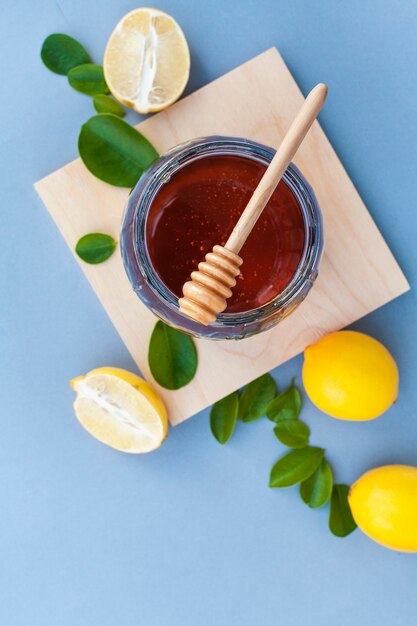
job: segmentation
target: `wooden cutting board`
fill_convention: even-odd
[[[147,362],[148,343],[156,318],[141,302],[130,287],[118,252],[103,265],[91,266],[76,259],[144,376],[158,388],[167,405],[171,423],[177,424],[234,390],[301,352],[307,345],[329,332],[342,328],[410,289],[407,281],[320,126],[316,121],[294,160],[313,187],[323,212],[325,231],[325,251],[318,280],[306,300],[295,313],[273,329],[252,338],[234,342],[198,340],[199,367],[195,379],[185,388],[175,391],[164,390],[154,383]],[[220,134],[245,137],[277,147],[304,98],[277,50],[272,48],[178,102],[170,108],[142,122],[138,127],[160,153],[183,141],[200,136]],[[111,186],[93,177],[78,159],[36,183],[35,187],[72,251],[78,239],[86,233],[98,231],[110,234],[118,240],[122,213],[130,191]],[[109,353],[105,365],[111,365],[113,356]],[[331,87],[327,106],[331,107]]]

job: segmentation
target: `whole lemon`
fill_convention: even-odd
[[[353,331],[340,331],[329,334],[314,344],[306,348],[302,375],[305,389],[312,402],[322,411],[336,418],[348,420],[368,420],[376,418],[386,411],[396,400],[398,395],[399,375],[396,363],[389,351],[378,341],[364,334]]]
[[[351,488],[348,498],[353,517],[361,530],[375,541],[390,549],[408,552],[417,552],[417,468],[404,465],[390,465],[367,471]]]

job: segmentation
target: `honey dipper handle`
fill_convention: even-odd
[[[282,142],[260,181],[225,245],[226,249],[238,254],[261,214],[291,161],[315,119],[318,115],[327,97],[328,89],[325,84],[319,83],[308,95],[301,108],[286,134]]]

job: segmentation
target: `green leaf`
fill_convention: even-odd
[[[90,57],[82,45],[74,39],[64,34],[51,34],[45,40],[42,45],[41,52],[41,58],[46,67],[53,72],[62,75],[67,75],[71,69],[79,65],[85,64],[90,62]]]
[[[90,264],[98,264],[108,259],[113,253],[116,247],[117,243],[111,236],[100,233],[91,233],[80,238],[76,245],[75,250],[78,256],[84,261]]]
[[[313,474],[324,457],[324,450],[320,448],[308,446],[300,450],[293,450],[277,461],[271,470],[269,486],[273,488],[278,488],[291,486],[303,481]]]
[[[93,98],[93,103],[95,110],[99,113],[110,113],[121,117],[125,117],[125,110],[121,104],[116,100],[109,96],[102,94],[96,94]]]
[[[331,497],[333,484],[333,477],[331,468],[324,458],[315,472],[308,479],[301,483],[300,488],[300,494],[303,501],[311,508],[318,508],[324,505]]]
[[[302,404],[301,395],[297,387],[293,385],[275,398],[268,407],[266,412],[268,419],[277,423],[282,420],[296,419],[300,413]]]
[[[103,67],[97,64],[87,63],[73,68],[68,73],[68,80],[71,87],[80,92],[88,95],[101,94],[105,94],[109,92],[109,90],[104,77]]]
[[[80,155],[84,163],[91,173],[100,179],[115,186],[126,187],[130,188],[134,186],[144,171],[158,158],[158,154],[150,142],[134,128],[113,114],[99,114],[92,117],[83,125],[79,136],[78,147]]]
[[[238,418],[244,422],[250,422],[258,419],[264,415],[267,407],[275,396],[277,391],[276,383],[270,374],[267,373],[248,384],[245,388],[239,400],[239,405]]]
[[[338,537],[345,537],[355,530],[357,526],[352,515],[348,500],[349,486],[341,484],[336,484],[333,488],[331,499],[329,522],[329,528],[334,535]]]
[[[308,445],[309,441],[310,429],[305,423],[297,419],[292,420],[280,420],[274,429],[274,432],[279,441],[288,447],[295,448],[303,448]]]
[[[234,392],[214,404],[210,413],[210,425],[212,433],[219,443],[224,444],[229,440],[234,430],[237,418],[239,401],[237,392]]]
[[[193,378],[196,372],[198,360],[197,353],[194,343],[191,337],[167,325],[161,321],[157,321],[150,340],[148,355],[148,360],[151,372],[154,378],[158,384],[165,388],[173,390],[178,389],[188,384]]]

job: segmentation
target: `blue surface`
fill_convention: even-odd
[[[1,129],[2,223],[0,303],[1,322],[0,549],[0,623],[9,626],[115,626],[276,626],[393,626],[417,623],[416,556],[399,554],[379,547],[358,531],[341,541],[327,531],[327,510],[309,511],[301,502],[295,489],[274,492],[267,487],[269,468],[282,451],[267,422],[239,426],[233,439],[225,448],[218,445],[209,432],[207,411],[172,431],[165,445],[153,455],[134,457],[112,451],[84,433],[73,416],[69,378],[105,363],[134,369],[133,362],[34,191],[33,182],[75,157],[78,128],[92,112],[91,100],[71,90],[64,79],[47,71],[38,60],[41,42],[50,32],[66,32],[82,41],[99,61],[108,36],[118,19],[136,4],[125,0],[5,0],[0,24],[2,103]],[[191,47],[193,63],[189,92],[273,45],[278,47],[305,93],[319,80],[329,83],[331,93],[320,121],[413,286],[417,281],[416,212],[417,124],[417,5],[415,0],[354,0],[345,4],[334,0],[283,2],[272,0],[208,1],[160,0],[157,6],[172,13],[183,26]],[[363,424],[342,423],[318,413],[307,400],[302,415],[312,428],[314,443],[325,446],[339,482],[352,482],[369,467],[394,462],[417,464],[416,296],[413,291],[354,325],[385,342],[396,357],[402,374],[399,402],[381,419]],[[300,372],[300,357],[273,372],[282,387]]]

